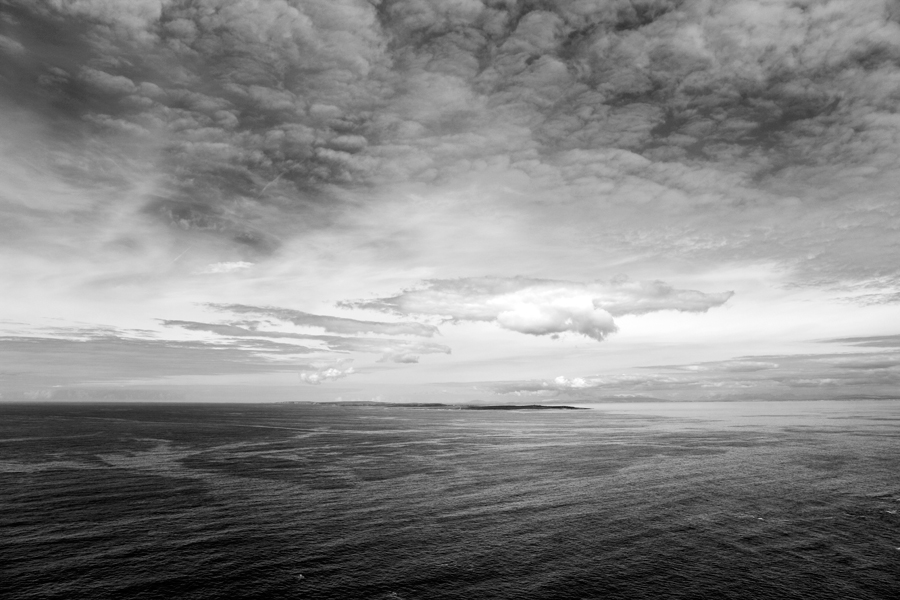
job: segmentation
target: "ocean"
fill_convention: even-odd
[[[900,401],[612,404],[579,411],[485,411],[365,406],[217,404],[0,404],[0,597],[7,599],[176,599],[249,598],[284,599],[631,599],[656,598],[851,599],[900,597]]]

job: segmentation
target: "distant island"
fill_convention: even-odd
[[[287,404],[311,404],[325,406],[385,407],[402,408],[437,409],[468,410],[589,410],[588,408],[563,405],[540,405],[536,404],[528,405],[496,404],[491,405],[431,403],[400,403],[365,401],[306,402],[298,401],[292,401]]]

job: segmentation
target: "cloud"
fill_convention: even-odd
[[[248,337],[255,338],[293,339],[319,342],[324,346],[320,349],[338,352],[360,352],[381,354],[381,362],[417,363],[419,354],[450,354],[451,350],[448,346],[431,342],[408,341],[399,339],[376,338],[310,334],[262,329],[252,329],[230,324],[216,324],[176,320],[162,320],[162,325],[169,327],[177,327],[188,330],[212,333],[234,342]],[[298,352],[314,350],[298,346]]]
[[[719,368],[725,371],[732,372],[751,372],[775,369],[777,369],[779,365],[773,362],[742,360],[733,360],[720,363]]]
[[[638,392],[649,394],[657,392],[671,393],[674,389],[678,394],[685,389],[695,389],[701,387],[699,378],[680,375],[637,373],[618,373],[598,376],[568,378],[560,375],[552,380],[504,382],[491,386],[494,391],[501,394],[516,393],[523,393],[565,398],[573,400],[578,399],[606,398],[615,395],[627,394],[633,396]]]
[[[328,332],[340,334],[357,334],[372,333],[384,335],[409,335],[427,337],[431,337],[439,331],[432,325],[413,322],[384,322],[366,321],[323,315],[318,315],[290,309],[274,307],[261,307],[233,304],[218,304],[212,303],[207,305],[211,308],[236,314],[246,314],[264,318],[272,318],[291,323],[295,325],[321,328]]]
[[[561,201],[520,203],[514,209],[541,222],[567,216],[582,240],[598,235],[602,248],[688,259],[744,258],[785,261],[807,283],[888,276],[894,289],[900,279],[890,258],[895,233],[884,225],[899,216],[891,198],[900,122],[892,112],[899,75],[900,33],[896,11],[875,0],[784,3],[742,0],[725,5],[688,1],[513,3],[394,1],[380,4],[345,0],[196,2],[83,0],[42,2],[9,1],[3,71],[6,98],[47,123],[65,123],[45,133],[56,149],[65,139],[91,138],[98,154],[118,159],[124,150],[149,149],[139,162],[165,182],[142,199],[144,217],[194,239],[223,242],[249,260],[272,257],[303,232],[333,226],[337,217],[366,203],[381,204],[408,183],[434,193],[448,184],[492,178],[510,180],[534,198],[547,192]],[[847,193],[865,196],[858,202],[824,205],[820,195],[838,198]],[[895,289],[861,302],[893,301]],[[500,203],[484,210],[502,214],[507,207]]]
[[[870,370],[875,370],[888,369],[900,367],[900,356],[880,355],[868,355],[858,358],[849,358],[831,359],[827,361],[839,369]]]
[[[858,294],[846,297],[845,300],[855,304],[866,305],[875,305],[895,303],[900,303],[900,292],[891,290],[890,292],[885,293],[863,294]]]
[[[663,401],[758,401],[898,398],[897,387],[900,383],[900,355],[866,352],[856,354],[784,355],[740,357],[729,360],[690,364],[643,367],[623,372],[569,378],[562,375],[552,380],[506,381],[487,386],[497,394],[536,394],[554,401],[579,402],[609,402],[636,395]]]
[[[284,228],[313,220],[317,202],[335,200],[324,188],[331,183],[352,182],[371,168],[371,159],[361,155],[367,144],[365,110],[358,101],[368,95],[377,103],[383,94],[367,74],[385,59],[374,8],[354,1],[269,2],[204,0],[192,3],[146,0],[123,4],[104,0],[55,1],[42,4],[13,0],[5,19],[11,35],[2,47],[14,50],[1,71],[17,104],[29,105],[40,118],[66,121],[57,138],[75,133],[110,145],[104,152],[113,158],[137,142],[152,150],[144,158],[144,168],[162,176],[156,195],[145,198],[145,215],[172,228],[224,239],[256,256],[272,254],[280,245]]]
[[[638,315],[663,310],[702,312],[723,304],[732,296],[731,292],[709,294],[692,290],[678,290],[661,282],[633,282],[621,278],[606,282],[583,283],[523,278],[484,277],[452,280],[426,280],[420,288],[406,290],[392,297],[339,303],[339,306],[382,311],[402,315],[438,316],[457,321],[475,321],[492,322],[506,329],[532,335],[550,335],[568,332],[577,333],[601,341],[617,329],[612,317],[630,314]]]
[[[0,52],[10,54],[17,54],[24,53],[25,49],[19,42],[2,35],[0,35]]]
[[[4,389],[13,391],[44,390],[46,386],[124,381],[186,375],[225,375],[283,372],[300,369],[302,381],[313,384],[353,375],[352,359],[325,359],[298,363],[299,356],[329,352],[359,352],[381,354],[380,362],[417,363],[421,354],[451,352],[448,347],[428,342],[305,334],[277,331],[256,331],[229,324],[212,324],[189,321],[163,320],[163,326],[213,334],[213,339],[178,340],[166,339],[153,331],[124,331],[109,327],[91,327],[46,329],[41,336],[0,336],[0,361],[6,367],[0,377]],[[301,345],[283,340],[308,340],[312,345]]]
[[[751,372],[776,369],[780,366],[777,363],[760,361],[746,360],[730,360],[705,363],[697,365],[678,365],[670,368],[694,372],[713,371],[738,372]],[[648,368],[662,368],[657,366]]]
[[[842,344],[864,347],[900,348],[900,335],[885,335],[881,336],[873,336],[857,337],[839,338],[822,340],[823,343]]]
[[[243,347],[222,341],[211,342],[129,338],[110,335],[79,336],[83,339],[62,339],[58,337],[34,337],[8,336],[0,337],[0,359],[6,368],[16,373],[4,382],[4,387],[25,387],[86,382],[96,382],[195,374],[259,373],[285,370],[291,367],[269,360],[267,353],[259,353],[255,347]],[[304,348],[279,348],[294,354],[304,353]]]
[[[228,273],[245,270],[253,266],[253,263],[242,261],[233,261],[231,262],[224,262],[212,263],[197,272],[201,274],[217,274]]]
[[[419,362],[420,355],[410,352],[404,352],[391,352],[385,353],[379,361],[380,362],[392,362],[406,364],[414,364]]]
[[[109,24],[113,24],[138,29],[149,28],[161,16],[163,8],[173,4],[172,0],[133,0],[123,5],[112,0],[49,0],[48,5],[57,11],[69,16],[78,17],[86,17]]]
[[[552,382],[557,386],[563,388],[573,388],[578,389],[583,388],[592,387],[592,383],[582,378],[578,377],[571,379],[569,379],[564,376],[558,376]]]
[[[677,289],[659,282],[576,282],[580,277],[607,278],[622,268],[636,277],[699,282],[683,286],[715,290],[812,290],[821,299],[839,295],[888,323],[900,294],[898,261],[900,158],[900,12],[881,0],[805,2],[663,0],[543,2],[295,0],[133,0],[5,0],[0,18],[0,260],[5,292],[18,317],[110,318],[138,328],[157,315],[244,350],[283,356],[302,351],[372,352],[391,362],[412,363],[428,353],[449,353],[449,346],[388,338],[395,336],[435,337],[437,318],[492,323],[507,330],[539,336],[573,333],[601,341],[615,331],[619,317],[669,310],[701,312],[726,303],[729,294]],[[404,322],[367,321],[282,309],[369,296],[374,299],[340,304],[409,316]],[[740,373],[729,384],[769,375],[769,367],[701,364],[711,386],[722,373]],[[721,273],[748,265],[770,265],[765,277],[717,284]],[[212,302],[229,314],[225,324],[202,323],[195,306]],[[885,336],[846,343],[891,349],[897,343]],[[778,323],[778,306],[765,307],[766,323]],[[748,318],[743,335],[759,335]]]
[[[303,382],[314,385],[346,377],[354,373],[354,369],[351,365],[352,361],[347,359],[328,362],[324,362],[312,363],[309,368],[300,372],[300,378]]]
[[[189,321],[175,320],[162,320],[161,323],[167,327],[177,327],[193,331],[200,331],[213,333],[221,336],[240,337],[250,336],[257,337],[285,338],[304,339],[314,339],[306,335],[283,332],[270,331],[266,332],[259,332],[234,325],[228,324],[215,324]]]

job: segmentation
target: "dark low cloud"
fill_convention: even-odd
[[[143,161],[167,183],[144,200],[144,214],[179,231],[227,240],[250,254],[269,255],[281,245],[287,219],[295,228],[300,222],[326,218],[327,204],[335,200],[327,185],[360,182],[373,160],[360,155],[367,145],[371,107],[384,95],[377,77],[369,77],[377,65],[385,65],[384,46],[372,7],[365,3],[316,0],[300,3],[202,0],[198,2],[116,2],[94,1],[33,3],[14,0],[3,5],[0,78],[7,99],[30,108],[41,119],[57,123],[56,138],[91,139],[109,155],[125,159],[145,148],[153,151]]]
[[[588,283],[522,278],[485,277],[448,280],[427,280],[418,288],[406,290],[394,296],[367,300],[340,302],[340,306],[374,310],[408,316],[418,315],[443,317],[455,321],[472,321],[493,322],[506,329],[533,335],[552,335],[568,332],[577,333],[601,341],[617,329],[612,317],[633,314],[637,315],[664,310],[703,312],[723,304],[732,296],[731,292],[709,294],[693,290],[678,290],[662,282],[633,282],[623,278],[610,281]]]

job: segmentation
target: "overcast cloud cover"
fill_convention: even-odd
[[[627,378],[610,385],[603,377],[672,378],[685,390],[739,381],[774,397],[801,379],[862,395],[868,381],[892,381],[900,300],[900,115],[900,4],[893,0],[503,0],[0,0],[0,275],[4,298],[0,324],[4,398],[61,386],[160,380],[189,373],[206,377],[292,372],[301,396],[307,382],[332,386],[483,381],[484,390],[629,393]],[[655,365],[695,365],[696,370],[649,369]]]

